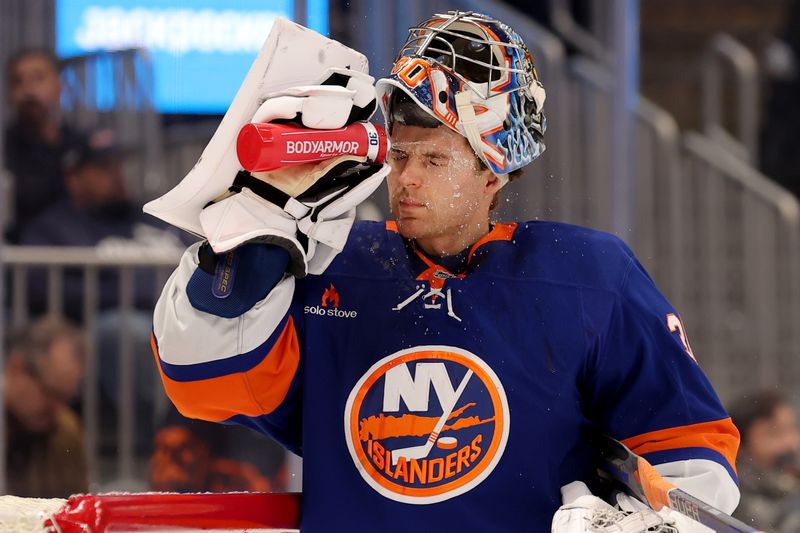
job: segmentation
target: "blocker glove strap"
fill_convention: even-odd
[[[238,174],[230,190],[231,195],[206,207],[200,214],[200,220],[209,242],[215,253],[222,253],[249,241],[264,242],[279,245],[288,251],[291,259],[289,271],[297,277],[322,273],[344,246],[355,216],[355,207],[369,196],[379,185],[390,169],[388,165],[369,165],[346,161],[336,166],[301,195],[293,197],[243,171]]]

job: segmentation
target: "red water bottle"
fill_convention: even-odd
[[[295,125],[267,123],[250,123],[242,126],[237,139],[237,156],[243,168],[251,172],[262,172],[305,163],[316,162],[348,154],[360,157],[366,156],[370,162],[383,163],[389,147],[389,142],[383,127],[368,122],[356,122],[345,127],[333,130],[322,130],[305,128]]]

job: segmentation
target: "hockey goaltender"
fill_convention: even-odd
[[[269,68],[253,69],[197,168],[174,190],[145,209],[206,238],[188,249],[167,283],[155,310],[153,344],[166,392],[184,415],[229,424],[242,424],[269,435],[304,458],[302,531],[460,532],[549,531],[558,510],[555,531],[584,531],[586,511],[604,502],[587,493],[598,489],[591,437],[596,431],[620,440],[681,489],[729,513],[739,499],[734,463],[740,436],[693,356],[682,320],[625,244],[616,237],[586,228],[545,221],[494,222],[491,215],[501,189],[544,151],[544,90],[523,40],[503,22],[470,11],[438,14],[412,28],[389,77],[374,84],[361,55],[303,29],[277,46],[275,33],[292,29],[286,21],[272,34]],[[392,141],[386,164],[354,157],[255,176],[227,164],[237,130],[244,122],[291,121],[323,132],[370,117],[379,103]],[[354,223],[355,209],[386,177],[392,221]],[[338,52],[343,61],[279,91],[260,95],[258,87],[274,85],[278,62],[287,60],[293,72],[315,68]],[[563,507],[561,487],[576,481],[584,498]],[[201,194],[214,179],[231,190],[209,203]],[[642,516],[659,524],[675,518],[644,510]],[[309,185],[286,195],[286,180]]]

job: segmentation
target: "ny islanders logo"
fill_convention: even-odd
[[[404,503],[425,504],[440,502],[467,492],[479,484],[491,473],[504,452],[509,430],[509,410],[504,390],[496,374],[478,356],[459,348],[444,346],[421,346],[395,353],[377,362],[355,385],[347,401],[344,420],[346,441],[355,466],[368,484],[385,497]]]

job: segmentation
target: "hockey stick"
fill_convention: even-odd
[[[621,442],[606,436],[599,436],[595,444],[599,457],[599,473],[601,477],[622,484],[628,492],[657,511],[666,506],[710,528],[718,533],[763,533],[758,529],[750,526],[690,495],[664,479],[650,463],[634,453]]]
[[[438,438],[440,432],[450,415],[473,373],[470,368],[466,373],[454,395],[454,397],[450,405],[444,408],[443,413],[437,422],[433,430],[430,434],[425,444],[398,449],[392,451],[392,462],[395,466],[400,458],[409,459],[419,459],[427,457],[434,444]]]

